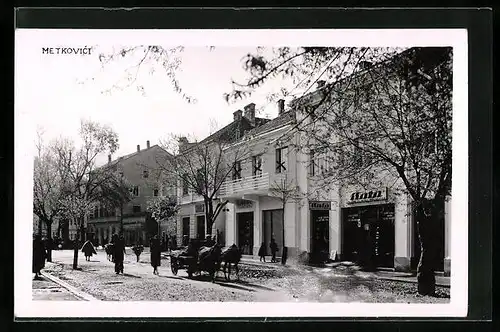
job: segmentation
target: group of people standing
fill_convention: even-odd
[[[278,250],[278,246],[274,238],[271,238],[270,244],[269,245],[271,252],[271,262],[277,262],[276,258],[276,254]],[[261,246],[260,246],[258,254],[261,262],[266,262],[266,258],[267,254],[266,246],[264,242],[262,242]]]

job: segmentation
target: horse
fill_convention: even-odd
[[[234,244],[229,247],[224,249],[221,254],[221,259],[224,263],[223,271],[224,273],[224,278],[228,281],[230,281],[231,268],[231,264],[235,265],[234,266],[237,279],[239,279],[239,270],[238,265],[241,259],[242,255],[242,251]],[[227,269],[227,275],[225,274]]]
[[[217,244],[212,245],[214,246],[209,247],[203,246],[199,249],[197,263],[198,261],[198,269],[197,267],[198,272],[205,271],[209,273],[211,281],[215,282],[216,275],[220,268],[221,264],[221,247]]]
[[[114,247],[113,243],[109,243],[105,245],[105,253],[106,251],[108,261],[113,261],[113,251]]]

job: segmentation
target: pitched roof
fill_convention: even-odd
[[[132,153],[122,156],[118,157],[118,158],[113,160],[109,163],[107,163],[104,165],[102,166],[113,166],[118,164],[137,155],[142,152],[153,149],[154,148],[158,148],[166,153],[170,155],[170,153],[158,145],[156,143],[155,145],[148,147],[150,148],[143,149],[139,151],[136,151]]]
[[[291,123],[295,120],[295,113],[292,111],[287,111],[275,118],[267,121],[266,123],[247,132],[246,135],[255,135],[267,132],[276,129],[285,125]]]

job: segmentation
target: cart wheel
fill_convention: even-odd
[[[171,261],[171,270],[173,274],[173,275],[177,275],[178,271],[178,266],[176,261]]]

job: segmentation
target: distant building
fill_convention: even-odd
[[[114,160],[109,155],[107,167],[110,166],[131,185],[130,189],[133,199],[121,208],[109,209],[99,206],[89,215],[86,230],[88,238],[92,238],[101,245],[109,242],[113,234],[119,234],[121,227],[121,222],[123,218],[123,234],[127,245],[132,245],[138,242],[148,246],[149,241],[148,237],[152,235],[147,233],[162,234],[161,226],[153,219],[147,211],[147,203],[151,198],[167,195],[175,196],[175,189],[165,187],[161,177],[161,171],[158,167],[158,163],[164,158],[169,158],[170,154],[158,145],[149,146],[151,142],[147,141],[146,148],[141,150],[137,144],[137,151]]]

